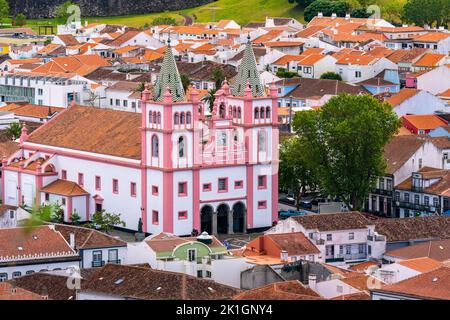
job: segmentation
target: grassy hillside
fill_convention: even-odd
[[[146,23],[150,24],[155,17],[166,16],[174,18],[180,23],[184,22],[183,14],[193,17],[196,22],[209,22],[218,21],[222,19],[233,19],[241,24],[245,24],[250,21],[263,21],[266,16],[276,16],[293,17],[303,21],[303,11],[294,4],[290,4],[287,0],[219,0],[210,4],[180,11],[147,14],[122,16],[102,17],[82,17],[83,22],[84,21],[126,25],[133,27],[141,27]],[[36,29],[38,25],[55,25],[53,19],[41,19],[39,20],[29,20],[28,25]]]

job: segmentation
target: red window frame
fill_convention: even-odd
[[[219,177],[218,180],[218,184],[217,189],[219,193],[223,193],[228,192],[228,178],[226,177]],[[220,189],[220,180],[225,180],[225,189],[221,190]]]
[[[65,170],[61,170],[61,179],[63,180],[67,180],[67,171]]]
[[[258,185],[258,189],[266,189],[267,187],[267,175],[258,175],[258,182],[257,180]],[[261,185],[259,184],[260,180],[260,178],[263,178],[263,184]]]
[[[266,209],[267,207],[267,201],[263,200],[265,201],[258,201],[258,209]]]
[[[78,183],[80,186],[84,186],[84,174],[82,173],[78,173]]]
[[[153,185],[152,188],[152,195],[157,196],[159,195],[159,190],[158,186]]]
[[[202,188],[203,192],[208,192],[212,190],[212,186],[211,183],[205,183]]]
[[[242,189],[243,187],[243,180],[236,180],[234,184],[234,188],[237,189]]]
[[[95,176],[95,189],[98,191],[102,190],[101,189],[101,177],[99,176]]]
[[[188,212],[186,211],[179,211],[178,214],[178,219],[181,220],[186,220],[188,217]]]
[[[112,186],[113,192],[114,194],[118,194],[119,192],[119,183],[118,179],[113,179],[112,182]]]
[[[178,185],[178,196],[181,197],[186,197],[188,193],[187,188],[187,182],[185,181],[181,182],[179,182]],[[180,191],[180,186],[183,186],[183,192]]]
[[[159,212],[156,210],[152,210],[152,224],[154,225],[158,225],[159,223]]]
[[[136,197],[137,193],[137,186],[135,182],[130,182],[130,193],[131,197]]]

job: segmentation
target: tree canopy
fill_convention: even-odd
[[[300,201],[305,192],[307,187],[313,188],[316,184],[316,179],[314,173],[314,167],[308,167],[308,163],[304,157],[305,152],[304,151],[305,146],[297,136],[294,136],[284,140],[281,144],[280,151],[279,182],[279,185],[282,190],[286,190],[293,193],[295,198],[295,204],[298,211],[300,207]]]
[[[76,5],[74,3],[69,0],[60,5],[55,8],[54,14],[59,24],[65,24],[67,23],[70,16],[69,9],[72,5]]]
[[[350,4],[344,1],[338,0],[316,0],[309,5],[305,8],[304,15],[305,21],[311,21],[320,11],[325,16],[331,16],[334,12],[338,16],[343,17],[350,9]]]
[[[320,77],[320,79],[330,79],[342,81],[342,77],[338,74],[333,72],[327,72],[323,73]]]
[[[426,24],[430,26],[444,26],[450,23],[450,0],[408,0],[403,8],[402,19],[404,22],[413,23],[419,26],[422,26]]]
[[[177,25],[177,23],[175,19],[170,17],[158,17],[154,19],[151,24],[153,25],[151,26],[162,25]]]
[[[2,21],[9,16],[9,11],[10,9],[9,4],[7,0],[0,0],[0,21]]]
[[[383,148],[399,128],[400,122],[388,104],[382,103],[368,95],[354,95],[343,94],[332,98],[320,109],[299,112],[294,116],[293,126],[303,150],[303,158],[308,168],[314,168],[319,186],[322,192],[334,197],[339,197],[351,210],[361,210],[363,201],[374,186],[375,177],[384,174],[385,166],[385,160],[383,154]]]

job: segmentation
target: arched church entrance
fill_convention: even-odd
[[[245,210],[246,212],[245,206],[242,202],[238,202],[233,205],[233,213],[232,211],[233,219],[233,232],[236,233],[241,233],[245,232],[245,225],[246,221],[245,216]]]
[[[206,231],[208,234],[212,234],[213,229],[212,231],[213,217],[213,209],[211,206],[207,205],[208,206],[204,206],[201,210],[201,228],[200,232]]]
[[[218,206],[217,211],[217,232],[220,234],[227,234],[228,232],[228,216],[230,212],[229,206],[225,204],[222,204]]]

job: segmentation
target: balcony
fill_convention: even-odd
[[[101,260],[103,261],[92,261],[92,265],[93,269],[95,267],[101,267],[105,265],[105,261]]]
[[[379,235],[368,235],[367,238],[368,241],[386,241],[385,236]]]
[[[367,254],[365,253],[357,253],[355,254],[339,254],[335,257],[338,259],[343,259],[344,261],[348,261],[363,260],[367,259]]]
[[[375,189],[371,192],[374,194],[382,195],[392,197],[393,195],[393,190],[379,189]]]
[[[119,259],[115,259],[117,260],[108,260],[108,263],[113,264],[121,264],[121,260]]]
[[[395,204],[395,206],[408,209],[419,211],[423,211],[434,212],[440,213],[440,208],[429,205],[418,204],[410,202],[400,201],[398,203],[398,200]]]

